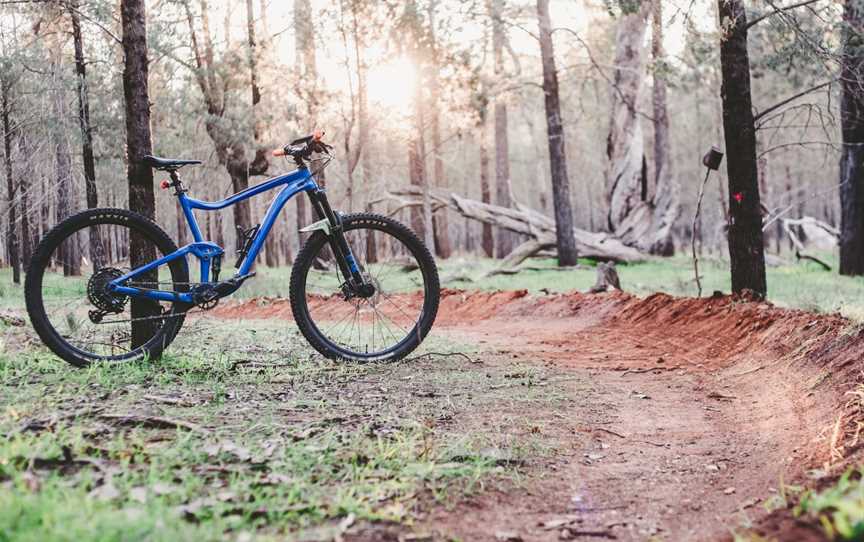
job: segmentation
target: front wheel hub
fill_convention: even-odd
[[[375,286],[371,281],[368,281],[363,284],[359,285],[356,289],[357,296],[361,298],[367,299],[373,297],[377,290]]]

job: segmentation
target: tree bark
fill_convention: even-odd
[[[644,75],[643,45],[651,3],[645,1],[638,10],[623,14],[618,22],[614,66],[614,77],[611,90],[611,117],[607,145],[608,168],[606,178],[606,195],[608,207],[607,224],[610,231],[618,235],[628,218],[645,200],[643,196],[647,182],[645,171],[645,154],[641,115],[638,110],[641,100]]]
[[[96,181],[92,127],[90,119],[89,93],[86,76],[86,67],[78,8],[78,0],[72,0],[69,7],[73,38],[76,74],[77,79],[78,117],[80,130],[82,135],[82,154],[84,170],[86,202],[88,209],[98,208],[98,195]],[[101,268],[104,250],[97,228],[90,228],[89,235],[89,254],[94,270]]]
[[[149,67],[146,34],[146,20],[144,0],[121,0],[122,42],[124,57],[123,82],[125,106],[127,173],[129,189],[129,209],[151,219],[155,219],[155,200],[152,169],[142,162],[143,156],[152,153],[150,118],[150,106],[148,84]],[[138,267],[156,259],[155,246],[139,235],[133,234],[129,240],[129,251],[132,268]],[[136,348],[147,342],[158,329],[157,319],[132,322],[132,348]],[[146,317],[158,314],[160,308],[158,303],[140,298],[132,298],[130,311],[132,318]],[[157,273],[153,271],[142,276],[142,281],[158,281]]]
[[[505,98],[500,92],[495,96],[494,111],[496,201],[498,206],[508,208],[512,207],[513,201],[510,174],[508,128],[508,113]],[[491,0],[493,56],[494,56],[494,72],[497,86],[501,86],[506,75],[504,68],[504,51],[506,39],[503,17],[504,0]],[[504,257],[512,251],[515,243],[513,234],[507,231],[497,231],[496,236],[496,257]]]
[[[728,182],[730,198],[730,222],[728,235],[733,293],[739,293],[748,290],[763,298],[767,292],[760,198],[758,183],[756,148],[756,136],[751,98],[747,22],[745,10],[742,0],[718,0],[721,29],[720,55],[723,81],[721,94],[723,105],[723,122],[725,134]]]
[[[652,197],[653,209],[653,223],[647,241],[644,245],[651,253],[671,257],[674,253],[674,245],[672,237],[672,230],[680,216],[681,208],[679,195],[680,188],[671,155],[670,132],[667,102],[666,62],[663,44],[664,36],[662,20],[663,16],[663,0],[653,0],[652,27],[652,54],[654,66],[652,94],[654,134],[654,193]]]
[[[428,3],[430,53],[429,57],[430,61],[429,69],[430,75],[429,87],[430,91],[431,114],[430,125],[432,140],[434,187],[439,190],[449,190],[447,179],[444,173],[444,164],[441,147],[440,112],[438,105],[440,98],[440,52],[436,35],[435,11],[438,1],[433,0]],[[436,254],[442,258],[449,258],[452,252],[447,212],[447,208],[443,208],[433,215],[433,219]]]
[[[295,89],[298,96],[306,102],[308,119],[305,120],[313,129],[315,123],[314,114],[315,105],[313,97],[309,95],[306,85],[314,85],[317,78],[317,69],[313,42],[312,13],[310,0],[295,0],[293,13],[295,32]],[[299,230],[309,225],[306,209],[306,199],[304,195],[295,196],[296,206],[297,229]],[[306,234],[298,231],[300,249],[306,240]]]
[[[840,165],[841,228],[839,273],[843,275],[864,275],[864,7],[859,0],[846,0],[844,10],[843,53],[841,59],[841,76],[842,90],[841,107],[842,147]]]
[[[24,157],[23,166],[19,175],[17,190],[20,195],[20,204],[21,214],[20,218],[21,228],[20,244],[21,248],[21,263],[22,269],[26,271],[32,255],[32,251],[35,245],[32,226],[29,199],[29,194],[31,187],[30,183],[34,176],[32,162],[26,158],[32,156],[32,153],[27,136],[24,130],[17,130],[18,142],[18,150],[19,156]]]
[[[20,284],[21,278],[21,267],[17,227],[17,220],[19,213],[18,204],[16,200],[17,192],[14,180],[11,153],[13,136],[11,122],[11,101],[10,94],[12,85],[7,77],[1,77],[0,82],[0,100],[2,100],[0,112],[2,116],[4,152],[4,162],[7,185],[8,221],[7,226],[7,250],[13,274],[13,283]]]
[[[567,168],[564,133],[561,115],[557,70],[555,64],[551,22],[549,14],[549,0],[537,0],[537,9],[542,65],[548,140],[554,211],[556,226],[556,240],[559,266],[571,266],[576,264],[578,259],[573,232],[574,225],[570,197],[570,189]]]
[[[487,126],[488,124],[486,108],[481,111],[481,122],[479,131],[480,143],[479,148],[481,201],[485,204],[491,204],[491,198],[489,170],[488,131]],[[484,222],[482,226],[481,246],[485,255],[490,258],[494,256],[494,238],[491,224]]]
[[[63,127],[63,123],[67,113],[65,99],[62,88],[59,87],[59,81],[55,80],[54,84],[58,86],[53,90],[52,103],[56,126],[52,132],[55,161],[55,174],[57,195],[55,207],[55,222],[59,223],[70,216],[75,197],[71,161],[71,152]],[[63,269],[64,276],[76,276],[81,274],[80,259],[80,241],[77,234],[67,239],[57,250],[57,254]],[[53,63],[53,70],[59,70],[59,64]]]

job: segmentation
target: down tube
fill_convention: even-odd
[[[279,192],[272,202],[265,215],[264,220],[252,243],[250,249],[237,273],[240,276],[248,274],[251,267],[262,247],[264,242],[269,234],[284,205],[297,193],[314,187],[314,181],[311,186],[308,182],[297,185],[287,185]]]

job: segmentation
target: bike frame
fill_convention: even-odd
[[[214,258],[221,258],[224,254],[223,248],[213,242],[205,241],[193,211],[218,211],[279,187],[283,187],[273,199],[233,279],[239,284],[251,275],[250,270],[277,218],[287,202],[302,191],[308,193],[320,220],[328,220],[330,226],[339,228],[341,224],[339,217],[330,208],[323,189],[319,187],[308,168],[301,168],[246,189],[220,201],[208,202],[189,197],[182,188],[176,175],[172,173],[180,204],[194,241],[172,253],[131,271],[109,283],[114,292],[132,297],[140,297],[163,301],[194,303],[192,293],[139,288],[127,286],[126,282],[161,266],[191,254],[197,258],[200,264],[200,284],[211,284],[210,275]],[[341,243],[335,245],[344,258],[336,258],[345,276],[359,278],[359,271],[347,244]]]

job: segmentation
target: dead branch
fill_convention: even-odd
[[[757,24],[772,16],[791,10],[806,6],[817,2],[821,0],[804,0],[797,3],[781,7],[776,7],[772,5],[773,10],[771,11],[756,17],[748,23],[746,27],[748,30]]]
[[[446,206],[460,213],[462,216],[527,236],[531,240],[516,248],[502,267],[513,267],[525,259],[541,251],[555,247],[555,224],[553,219],[520,204],[513,208],[507,208],[462,197],[456,194],[433,190],[429,192],[433,205]],[[601,232],[592,232],[574,228],[577,250],[581,257],[603,261],[628,262],[646,261],[650,256],[632,247],[625,245],[621,240],[610,234]],[[422,204],[423,193],[416,187],[406,187],[391,192],[371,203],[380,203],[384,201],[396,201],[400,208]]]
[[[789,97],[767,108],[754,116],[754,122],[758,124],[758,121],[766,115],[808,94],[830,85],[839,79],[837,78],[833,78],[830,80],[814,86]]]

